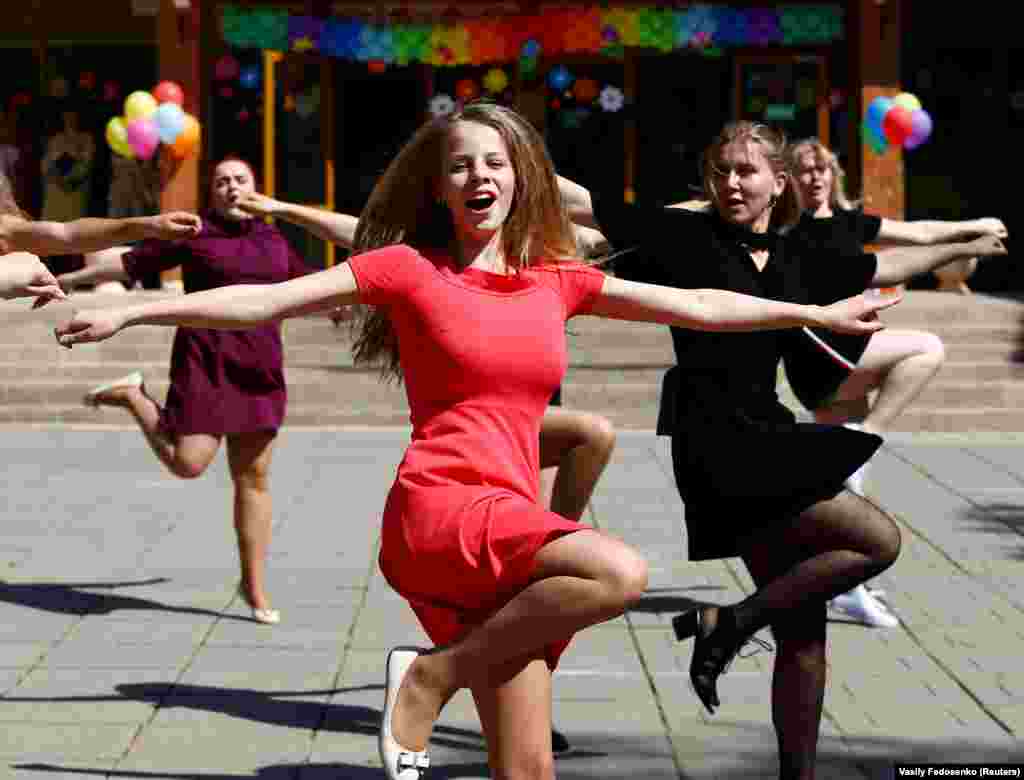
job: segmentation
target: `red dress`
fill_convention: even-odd
[[[469,268],[458,271],[444,252],[421,253],[402,244],[353,256],[349,261],[364,302],[385,307],[397,337],[413,425],[412,440],[401,463],[384,511],[380,568],[391,586],[409,601],[434,644],[450,644],[529,584],[538,550],[548,542],[584,527],[538,506],[540,420],[566,369],[565,321],[587,311],[602,289],[605,274],[577,263],[548,264],[509,277]],[[570,639],[547,648],[547,661],[552,668]]]

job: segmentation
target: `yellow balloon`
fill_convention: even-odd
[[[156,100],[151,93],[139,90],[132,93],[125,99],[124,108],[124,114],[125,122],[129,123],[135,119],[148,118],[156,111],[158,104]]]
[[[107,123],[105,132],[105,136],[109,146],[116,153],[124,157],[131,158],[135,156],[128,142],[126,124],[122,117],[113,117]]]
[[[922,105],[917,97],[910,93],[902,93],[893,98],[893,104],[902,107],[911,112],[920,109]]]

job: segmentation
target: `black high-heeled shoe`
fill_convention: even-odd
[[[731,609],[719,606],[715,627],[706,631],[704,620],[704,608],[697,607],[675,617],[671,622],[678,641],[695,638],[695,645],[689,671],[692,687],[709,713],[713,715],[720,702],[717,692],[717,678],[722,675],[747,639],[737,635]]]

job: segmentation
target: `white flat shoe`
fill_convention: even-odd
[[[267,608],[262,609],[252,608],[252,618],[256,621],[265,624],[278,624],[281,620],[280,610]]]
[[[428,751],[412,751],[401,746],[392,736],[391,723],[396,699],[405,675],[415,659],[424,651],[417,647],[402,646],[392,649],[388,654],[386,666],[386,697],[379,735],[379,749],[386,777],[390,780],[421,780],[430,766]]]
[[[127,375],[98,386],[94,387],[84,396],[83,401],[87,406],[97,407],[99,404],[97,400],[98,396],[115,388],[124,387],[132,387],[137,388],[143,386],[143,375],[141,371],[136,371]]]
[[[900,622],[896,616],[870,592],[862,584],[849,592],[837,596],[829,602],[831,607],[858,622],[871,627],[892,628],[899,626]]]

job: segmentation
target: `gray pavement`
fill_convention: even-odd
[[[136,433],[112,429],[5,429],[2,433],[4,533],[0,542],[0,777],[218,778],[380,778],[375,736],[383,698],[383,661],[390,645],[425,641],[410,611],[381,578],[375,566],[380,510],[408,433],[402,430],[284,430],[271,472],[276,521],[269,582],[284,622],[273,628],[251,622],[237,596],[230,485],[222,455],[200,480],[181,482],[166,476]],[[873,464],[868,490],[899,519],[905,537],[900,561],[878,581],[904,626],[893,630],[870,629],[836,620],[831,623],[830,677],[820,752],[821,778],[890,778],[894,761],[1024,763],[1024,434],[970,436],[900,435],[891,438]],[[671,640],[670,616],[693,601],[730,601],[750,590],[750,581],[736,560],[696,564],[685,560],[681,504],[673,488],[667,442],[645,432],[622,432],[614,459],[594,499],[588,519],[640,546],[651,564],[650,592],[630,615],[577,635],[555,677],[554,717],[575,748],[557,762],[559,778],[774,778],[775,747],[769,712],[770,654],[738,660],[719,685],[724,703],[715,717],[705,716],[687,681],[690,647]],[[489,776],[471,698],[461,693],[445,711],[435,733],[433,778],[483,778]]]

